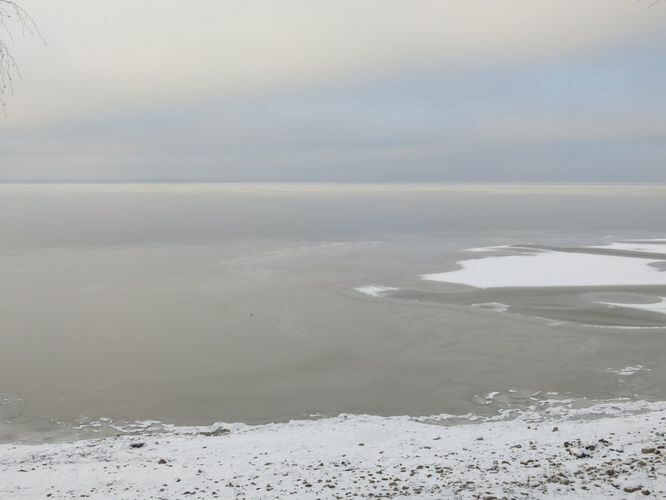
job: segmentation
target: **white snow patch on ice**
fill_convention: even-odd
[[[579,323],[579,325],[590,328],[602,329],[611,330],[618,330],[641,331],[645,331],[662,330],[666,329],[666,325],[664,326],[646,326],[624,325],[604,325],[583,323]]]
[[[501,256],[461,261],[462,269],[449,272],[421,275],[426,280],[462,284],[482,288],[509,287],[554,287],[636,285],[666,285],[666,272],[660,272],[649,264],[660,261],[650,259],[553,251],[539,251],[530,255]]]
[[[620,369],[616,369],[608,368],[607,371],[621,376],[631,376],[643,371],[651,371],[651,369],[647,368],[640,364],[632,366],[628,366]]]
[[[493,403],[496,397],[502,394],[498,391],[494,391],[486,394],[482,396],[476,395],[475,395],[473,399],[477,404],[484,405],[489,405]]]
[[[657,313],[666,314],[666,298],[661,298],[659,302],[644,304],[629,304],[625,303],[605,302],[600,301],[597,303],[613,307],[618,307],[627,308]]]
[[[471,252],[478,253],[487,252],[498,251],[512,248],[511,245],[497,245],[499,246],[479,247],[466,249],[467,252]]]
[[[510,306],[506,304],[497,302],[491,302],[487,303],[481,303],[471,304],[470,307],[473,307],[491,311],[503,313],[508,311],[510,308]]]
[[[355,290],[359,292],[369,296],[378,298],[384,296],[387,292],[400,290],[399,288],[386,286],[371,285],[364,286],[355,288]]]

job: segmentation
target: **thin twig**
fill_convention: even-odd
[[[20,70],[15,59],[10,50],[10,45],[15,44],[14,34],[12,28],[18,27],[21,31],[23,36],[28,35],[36,35],[43,41],[43,39],[36,23],[27,11],[13,0],[0,0],[0,105],[6,115],[6,103],[4,99],[7,93],[12,94],[14,90],[14,78],[21,78]]]

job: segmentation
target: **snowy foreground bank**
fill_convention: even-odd
[[[368,416],[350,416],[252,427],[238,424],[213,426],[209,428],[174,428],[166,434],[142,434],[64,444],[36,445],[0,445],[0,498],[249,498],[365,498],[376,497],[459,498],[666,498],[666,403],[618,403],[597,406],[586,410],[566,410],[550,414],[524,413],[509,420],[484,421],[451,426],[437,425],[437,419],[387,418]]]

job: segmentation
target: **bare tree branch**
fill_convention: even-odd
[[[0,106],[5,110],[6,104],[4,99],[7,93],[13,93],[13,86],[14,78],[20,78],[21,74],[18,66],[11,52],[10,47],[15,41],[14,35],[15,31],[20,31],[21,35],[36,35],[42,38],[37,25],[27,11],[13,0],[0,0]]]

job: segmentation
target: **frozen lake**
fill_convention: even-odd
[[[666,400],[666,316],[659,307],[666,294],[661,244],[645,240],[666,237],[666,188],[643,186],[294,185],[5,185],[0,188],[0,265],[3,327],[0,331],[0,438],[5,441],[116,432],[111,426],[147,419],[185,425],[202,425],[220,421],[261,423],[344,413],[385,415],[494,414],[506,408],[525,408],[541,400],[603,401],[620,397],[641,400]],[[632,256],[649,246],[650,258]],[[440,276],[438,281],[421,279],[428,274]],[[466,250],[498,246],[489,252]]]

